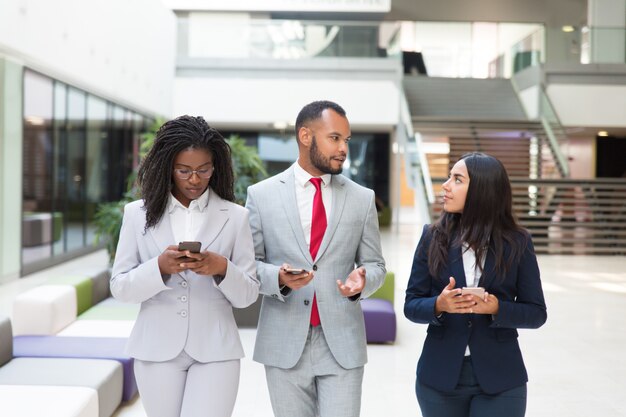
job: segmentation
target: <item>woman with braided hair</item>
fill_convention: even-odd
[[[148,417],[231,417],[238,389],[240,362],[243,352],[232,310],[250,305],[257,299],[259,287],[257,279],[253,243],[246,209],[234,203],[234,176],[229,146],[218,131],[210,127],[202,117],[181,116],[165,123],[157,132],[154,145],[141,164],[138,177],[143,199],[126,204],[111,280],[111,291],[114,297],[124,302],[141,303],[141,308],[127,346],[127,351],[134,359],[135,374],[141,398]],[[177,242],[200,241],[200,251],[181,250]]]

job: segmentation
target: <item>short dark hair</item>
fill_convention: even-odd
[[[223,199],[234,202],[234,174],[230,147],[221,134],[207,123],[202,117],[194,117],[186,115],[165,122],[157,131],[154,144],[143,160],[139,168],[137,181],[140,186],[146,212],[146,229],[154,226],[159,222],[165,211],[173,183],[172,178],[173,161],[179,152],[189,149],[199,149],[206,150],[212,155],[214,170],[208,185]]]
[[[323,100],[312,102],[304,106],[299,113],[296,120],[295,129],[296,138],[299,142],[299,130],[307,123],[321,118],[322,112],[327,109],[331,109],[340,115],[346,118],[346,111],[339,105],[331,101]]]

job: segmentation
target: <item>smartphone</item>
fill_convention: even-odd
[[[199,253],[201,249],[201,242],[197,241],[185,241],[179,243],[178,248],[179,251],[188,251],[192,253]]]
[[[483,298],[485,293],[485,289],[482,287],[462,287],[462,290],[461,295],[463,295],[470,294],[480,296],[478,297]]]
[[[304,269],[298,268],[285,268],[285,270],[287,273],[297,275],[302,274],[308,272]]]

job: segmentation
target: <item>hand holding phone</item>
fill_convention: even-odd
[[[280,286],[286,286],[293,290],[297,290],[305,286],[313,279],[314,273],[302,268],[293,268],[288,264],[283,264],[280,268],[278,277]]]

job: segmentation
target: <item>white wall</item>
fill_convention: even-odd
[[[174,13],[157,0],[66,0],[60,1],[38,0],[1,0],[0,5],[0,54],[8,55],[26,66],[137,110],[166,115],[171,113],[171,92],[175,69],[176,27]]]
[[[547,89],[548,95],[558,114],[562,124],[566,126],[602,127],[626,127],[626,85],[584,85],[562,84],[550,84]]]
[[[275,79],[264,79],[181,77],[176,79],[174,91],[174,115],[202,115],[211,124],[216,126],[265,127],[273,131],[273,122],[285,122],[293,124],[298,113],[302,107],[312,101],[325,99],[337,102],[345,109],[353,129],[367,129],[376,128],[389,130],[397,124],[399,112],[399,97],[398,90],[394,82],[381,80]]]
[[[520,90],[519,97],[521,102],[529,119],[537,119],[539,115],[540,90],[539,86],[532,86],[521,91]]]
[[[568,152],[570,172],[570,177],[574,179],[584,179],[595,178],[596,162],[596,141],[595,137],[583,138],[585,137],[575,137],[569,139],[567,148]]]

